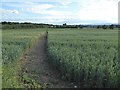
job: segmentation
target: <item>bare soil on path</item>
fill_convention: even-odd
[[[48,62],[47,51],[47,35],[44,35],[38,42],[35,46],[35,47],[31,49],[29,53],[25,55],[26,61],[27,61],[23,67],[22,71],[23,70],[21,73],[23,74],[23,71],[27,73],[29,76],[29,77],[33,79],[37,82],[43,87],[54,88],[72,88],[75,86],[71,83],[60,79],[60,75],[58,70],[52,67],[51,66]]]

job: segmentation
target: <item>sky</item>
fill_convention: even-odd
[[[0,9],[0,21],[25,22],[42,23],[57,24],[61,24],[65,23],[70,24],[105,24],[114,23],[118,23],[118,1],[120,0],[4,0],[0,1],[1,6]]]

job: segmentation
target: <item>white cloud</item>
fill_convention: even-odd
[[[26,2],[24,1],[29,2],[58,2],[62,1],[60,2],[71,1],[75,1],[75,2],[79,0],[43,0],[45,1],[41,0],[35,0],[37,1],[33,0],[2,0],[5,2]]]
[[[66,17],[71,14],[71,13],[67,11],[63,11],[51,10],[43,10],[32,8],[31,11],[35,13],[42,14],[51,15],[49,16],[53,15],[51,16],[58,16],[56,17],[60,16],[64,16],[63,17],[65,16]]]
[[[27,8],[26,10],[30,12],[41,14],[51,15],[56,16],[66,16],[71,15],[72,12],[63,10],[53,10],[56,9],[60,6],[56,6],[52,4],[43,4],[37,5],[39,4],[35,4],[32,6]],[[23,8],[22,9],[23,11]]]
[[[92,0],[94,1],[90,3],[84,4],[84,8],[80,9],[80,11],[78,13],[79,19],[84,20],[92,20],[101,21],[105,21],[111,23],[117,23],[118,22],[117,17],[118,19],[118,3],[116,1],[112,0],[98,0],[100,1],[96,0]]]
[[[32,2],[24,2],[24,4],[31,5],[35,4]]]
[[[40,5],[35,6],[32,8],[37,9],[41,9],[39,10],[43,9],[41,10],[45,9],[49,9],[55,7],[54,5],[50,4],[42,4]]]
[[[10,12],[17,14],[19,14],[19,11],[15,10],[13,10]]]
[[[0,13],[5,14],[19,14],[19,11],[15,10],[12,10],[0,9]]]
[[[40,4],[40,5],[37,3],[26,3],[26,5],[32,4],[32,6],[25,8],[27,9],[23,8],[21,9],[24,10],[35,13],[44,14],[49,14],[50,11],[47,9],[51,9],[55,7],[54,5],[50,4]],[[55,12],[58,13],[58,11]]]
[[[63,1],[64,0],[59,1],[59,0],[55,2],[57,2],[63,5],[59,6],[56,6],[52,4],[45,4],[37,5],[33,5],[33,7],[27,9],[27,10],[32,12],[35,13],[42,14],[51,15],[46,17],[56,20],[55,19],[62,21],[61,20],[61,19],[65,20],[66,19],[78,19],[84,21],[82,20],[87,21],[97,21],[98,23],[101,22],[112,23],[116,23],[118,22],[117,18],[118,20],[118,3],[117,1],[119,0],[90,0],[88,3],[88,0],[81,1],[83,0],[77,1],[70,0],[68,1],[69,0]],[[70,11],[67,11],[63,9],[64,10],[60,10],[58,9],[57,11],[57,8],[61,7],[68,6],[72,3],[74,2],[76,2],[82,7],[80,7],[78,12],[77,13],[73,13],[73,12],[69,10]],[[75,9],[77,8],[72,8]],[[53,21],[52,19],[51,21]]]
[[[43,17],[43,19],[41,19],[44,22],[51,22],[55,23],[62,22],[66,22],[66,24],[68,20],[68,22],[81,23],[97,23],[101,22],[110,23],[117,23],[118,21],[118,0],[54,0],[56,1],[46,0],[42,1],[42,0],[35,1],[31,0],[26,0],[26,2],[23,2],[23,0],[21,0],[20,3],[10,3],[10,7],[22,8],[21,9],[21,17],[23,13],[23,18],[27,18],[25,17],[28,16],[33,19],[35,18],[39,18],[39,21],[41,17]],[[10,13],[19,14],[19,11],[15,10],[8,10],[2,9],[0,12],[5,13]],[[28,15],[28,12],[31,12],[31,15]],[[16,0],[12,1],[15,2],[15,1]],[[8,0],[4,0],[6,1]],[[18,2],[17,0],[16,2]],[[27,16],[24,16],[25,15]]]
[[[72,1],[60,1],[57,3],[59,3],[66,6],[72,3]]]

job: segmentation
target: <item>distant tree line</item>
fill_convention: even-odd
[[[42,24],[32,23],[26,22],[22,23],[16,22],[1,22],[2,26],[2,29],[23,29],[36,28],[44,28],[48,27],[48,24],[44,24],[40,23]]]
[[[103,29],[109,29],[120,28],[120,25],[115,24],[107,25],[67,25],[66,23],[62,25],[51,25],[50,28],[82,28],[80,29],[85,28],[90,28]]]
[[[77,29],[81,28],[80,29],[86,28],[90,28],[103,29],[109,29],[120,28],[120,25],[115,24],[107,25],[68,25],[65,23],[62,25],[57,25],[49,24],[39,23],[41,24],[36,23],[24,22],[25,23],[13,22],[9,22],[3,21],[5,22],[1,22],[0,24],[2,24],[2,29],[22,29],[37,28],[79,28]]]

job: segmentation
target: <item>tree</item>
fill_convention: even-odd
[[[102,26],[103,29],[107,29],[107,26],[105,25]]]
[[[109,28],[112,29],[114,28],[114,25],[110,25]]]
[[[64,26],[68,25],[66,24],[66,23],[62,25]]]

